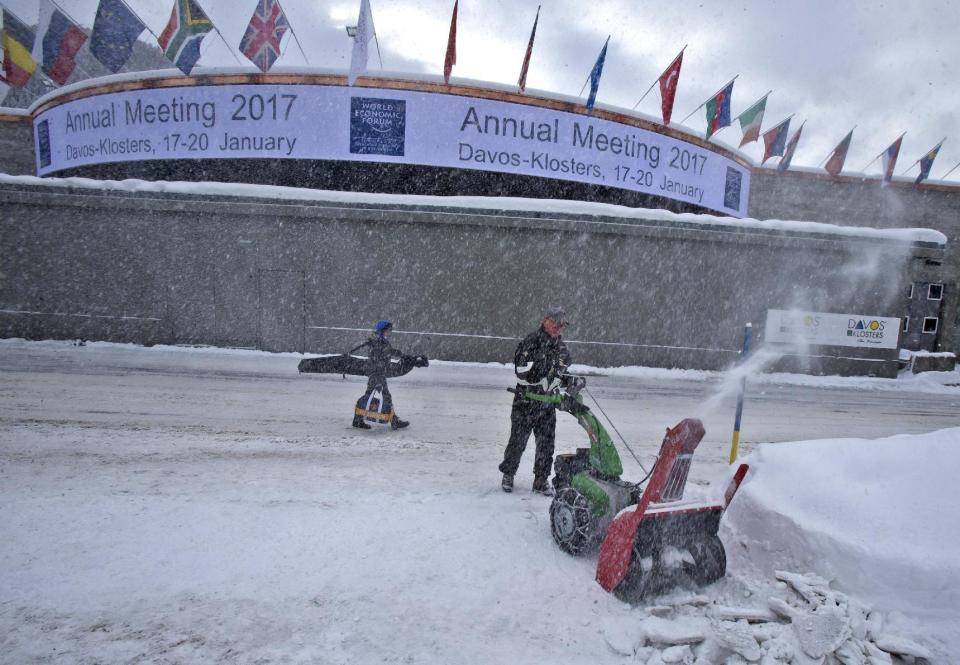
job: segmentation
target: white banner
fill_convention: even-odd
[[[858,347],[865,346],[889,349],[897,349],[902,319],[897,318],[847,314],[776,310],[772,309],[767,311],[765,334],[765,341],[776,343]]]
[[[583,115],[513,103],[437,93],[315,85],[195,85],[108,93],[70,101],[47,109],[33,119],[39,176],[79,166],[129,161],[156,160],[255,158],[366,161],[474,169],[546,177],[620,188],[689,203],[739,218],[746,215],[750,181],[749,170],[732,160],[698,146],[632,126]]]

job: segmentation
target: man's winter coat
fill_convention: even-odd
[[[369,349],[367,364],[367,376],[371,378],[381,379],[385,380],[387,376],[391,357],[401,357],[403,354],[398,350],[393,348],[386,336],[373,334],[365,344]]]
[[[523,339],[516,350],[514,362],[519,389],[530,392],[546,393],[560,384],[560,378],[566,371],[571,362],[571,357],[561,337],[552,338],[542,326],[537,330]]]

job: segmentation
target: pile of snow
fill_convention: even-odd
[[[720,604],[703,595],[645,608],[643,620],[622,620],[607,627],[603,635],[612,650],[647,665],[677,663],[698,665],[760,663],[764,665],[835,662],[851,665],[879,664],[883,663],[928,661],[934,658],[931,650],[912,639],[887,631],[888,619],[883,613],[831,588],[828,581],[814,574],[800,575],[780,570],[775,575],[779,583],[758,607],[737,607]]]
[[[609,620],[603,634],[611,650],[648,665],[735,663],[842,663],[846,665],[893,663],[952,663],[951,654],[960,653],[960,564],[954,555],[960,548],[960,532],[951,513],[960,500],[960,488],[946,471],[960,462],[960,427],[922,435],[901,435],[879,440],[842,439],[766,444],[744,460],[752,469],[725,516],[721,531],[728,555],[728,578],[694,596],[680,592],[653,600],[653,605],[637,608],[641,614]]]

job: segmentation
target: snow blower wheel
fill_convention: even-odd
[[[726,570],[726,560],[725,549],[719,536],[714,535],[708,538],[695,540],[689,545],[688,550],[695,563],[685,566],[687,574],[697,586],[703,586],[716,581],[724,577]]]
[[[552,502],[550,508],[551,529],[554,540],[563,551],[575,556],[580,555],[590,550],[598,544],[590,530],[591,512],[589,503],[586,497],[572,487],[566,487],[559,492]]]
[[[654,564],[653,557],[649,555],[643,556],[636,544],[633,549],[633,555],[631,559],[624,579],[612,591],[613,595],[621,601],[634,605],[656,592],[659,588],[654,570]]]

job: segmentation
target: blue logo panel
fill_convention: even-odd
[[[739,210],[740,206],[742,182],[742,173],[734,168],[727,167],[724,194],[724,206],[729,209],[735,210]]]
[[[350,153],[355,154],[383,155],[392,156],[405,156],[406,101],[402,100],[375,98],[351,97],[350,135]]]
[[[45,168],[51,165],[51,152],[49,126],[47,120],[42,120],[37,126],[38,156],[39,156],[40,168]]]

